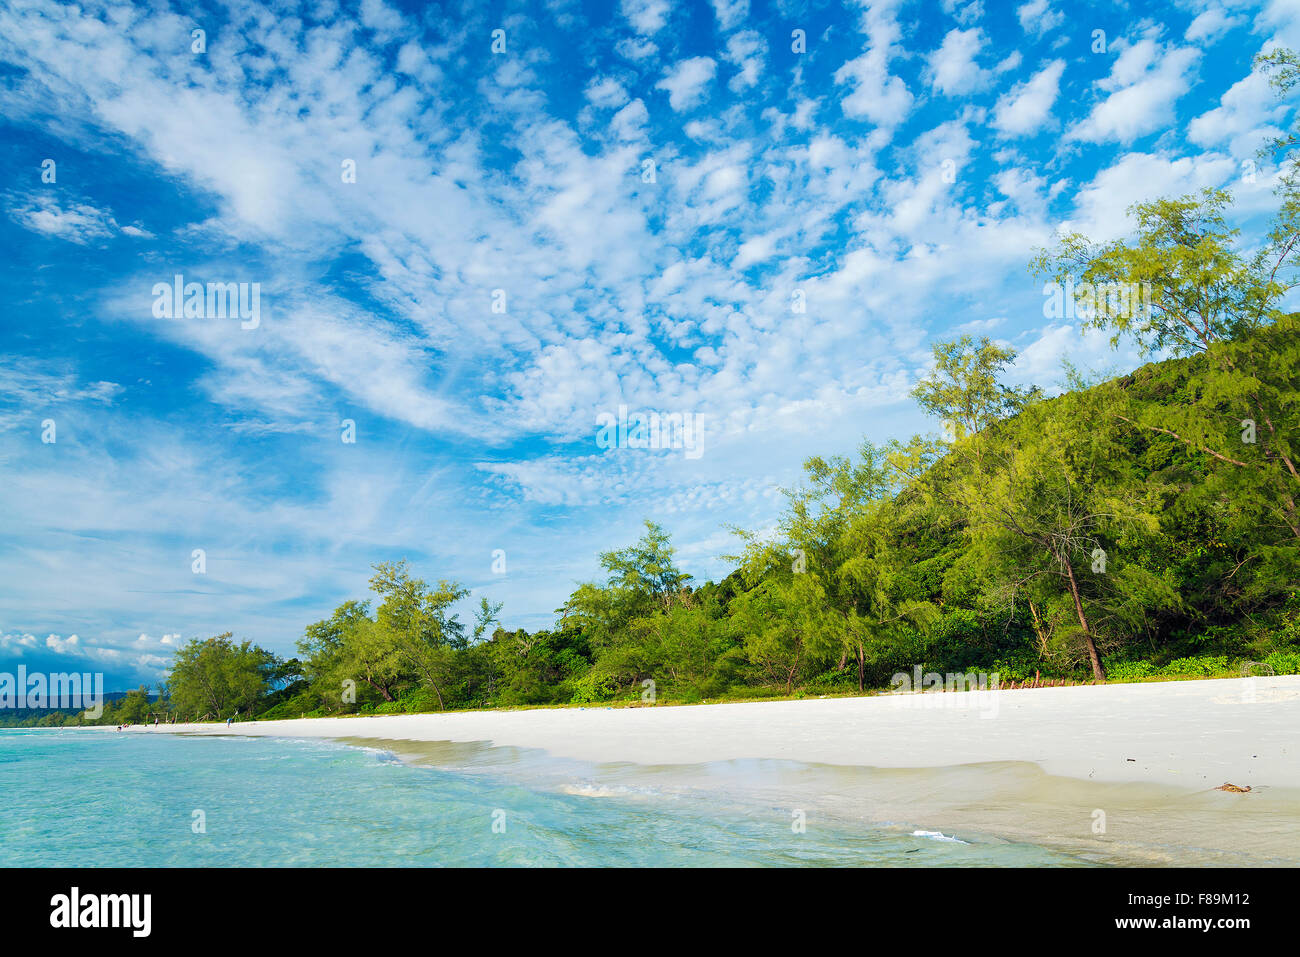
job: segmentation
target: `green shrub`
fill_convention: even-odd
[[[1106,672],[1109,681],[1137,681],[1157,676],[1157,667],[1148,661],[1121,661],[1107,664]]]
[[[441,710],[437,696],[431,689],[415,688],[403,694],[399,700],[400,712],[409,713],[422,713],[433,712]]]
[[[1195,656],[1175,659],[1160,669],[1159,675],[1169,677],[1209,677],[1222,675],[1232,671],[1227,656]]]
[[[1273,672],[1278,675],[1287,674],[1300,674],[1300,652],[1292,652],[1276,651],[1265,657],[1262,663],[1272,668]]]
[[[571,702],[583,704],[608,701],[614,698],[616,693],[615,680],[609,676],[599,673],[594,668],[585,674],[573,680],[571,685],[572,689]]]
[[[801,689],[805,694],[813,696],[828,694],[840,694],[855,693],[857,689],[856,676],[851,673],[851,668],[844,671],[830,671],[816,676],[804,684]]]

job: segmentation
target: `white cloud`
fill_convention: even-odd
[[[0,357],[0,432],[12,430],[23,420],[30,422],[37,413],[46,414],[70,405],[89,403],[111,406],[124,392],[124,386],[110,381],[85,381],[73,370],[51,360],[40,362],[12,357]]]
[[[27,200],[17,200],[11,195],[10,216],[26,229],[81,245],[112,238],[119,228],[111,214],[86,203],[74,203],[64,207],[52,196],[37,193]],[[120,230],[134,236],[143,234],[130,226]]]
[[[644,36],[650,36],[660,31],[666,24],[671,9],[668,0],[621,0],[621,11],[636,31]]]
[[[1049,4],[1049,0],[1030,0],[1017,8],[1017,16],[1023,30],[1028,34],[1040,36],[1054,29],[1064,23],[1065,18],[1064,14],[1053,10]]]
[[[982,30],[974,28],[967,30],[951,30],[945,37],[941,46],[927,57],[931,87],[937,92],[952,96],[962,96],[987,88],[992,78],[991,72],[977,65],[976,59],[985,42]]]
[[[1255,33],[1273,32],[1264,46],[1268,48],[1279,46],[1295,49],[1300,47],[1300,10],[1294,0],[1266,0],[1264,8],[1256,17],[1252,28]]]
[[[1206,148],[1226,144],[1233,154],[1244,159],[1253,158],[1256,151],[1270,139],[1280,134],[1279,124],[1287,113],[1287,107],[1280,102],[1266,75],[1261,72],[1253,72],[1227,90],[1222,96],[1218,106],[1196,117],[1188,124],[1187,135],[1190,141]]]
[[[901,122],[911,110],[913,97],[901,77],[891,75],[882,56],[873,51],[846,62],[833,76],[838,84],[853,83],[853,92],[841,99],[841,108],[846,116],[864,118],[881,127],[892,128]]]
[[[1045,215],[1046,209],[1045,197],[1047,186],[1045,178],[1026,168],[1018,167],[1010,167],[999,171],[994,178],[994,185],[1021,213],[1032,213],[1039,216]],[[995,212],[1001,212],[1000,208]]]
[[[1129,144],[1138,137],[1166,127],[1174,121],[1174,104],[1189,88],[1200,51],[1191,47],[1165,47],[1158,42],[1153,31],[1149,31],[1135,43],[1123,45],[1109,76],[1096,85],[1109,94],[1094,106],[1090,114],[1069,132],[1073,138],[1094,142],[1116,141]]]
[[[729,89],[738,93],[757,84],[764,67],[767,50],[767,45],[761,34],[751,30],[737,33],[728,38],[724,59],[729,63],[737,67],[739,72],[728,82]]]
[[[999,75],[1018,69],[1023,61],[1023,56],[1019,50],[1014,50],[995,66],[994,72]]]
[[[993,124],[1003,135],[1015,137],[1032,134],[1053,121],[1052,110],[1059,93],[1059,85],[1065,66],[1064,60],[1056,60],[1049,63],[1029,80],[1015,87],[999,99],[995,108]]]
[[[1189,42],[1213,42],[1242,21],[1238,16],[1228,14],[1222,7],[1213,6],[1203,11],[1197,15],[1184,33],[1184,39]]]
[[[114,675],[106,678],[106,691],[122,690],[111,685],[160,678],[171,661],[171,649],[161,647],[152,641],[139,640],[120,646],[102,639],[83,640],[79,634],[60,635],[52,633],[41,639],[30,633],[0,633],[0,654],[29,661],[36,667],[68,672],[95,671],[110,668]]]
[[[625,38],[619,40],[616,46],[616,51],[625,58],[637,62],[645,60],[657,53],[658,49],[654,42],[641,38]]]
[[[1006,316],[972,320],[955,327],[954,331],[961,333],[988,334],[1006,323]]]
[[[984,16],[984,10],[982,0],[970,0],[964,3],[959,0],[942,0],[942,8],[946,14],[954,17],[960,25],[966,26],[979,21]]]
[[[1066,388],[1066,362],[1084,374],[1114,374],[1121,370],[1133,368],[1142,361],[1134,347],[1124,346],[1118,353],[1111,347],[1108,333],[1100,330],[1083,331],[1075,325],[1059,324],[1036,330],[1027,344],[1014,343],[1018,352],[1017,359],[1008,371],[1008,381],[1014,384],[1035,384],[1045,388],[1050,395]]]
[[[662,89],[668,92],[670,106],[674,111],[679,112],[698,106],[707,96],[707,88],[716,74],[717,65],[713,59],[706,57],[694,57],[679,62],[669,69],[662,80],[656,84],[656,89]]]
[[[360,8],[361,20],[364,26],[385,35],[395,34],[405,25],[401,14],[381,0],[361,0]]]
[[[1127,210],[1134,204],[1151,200],[1159,196],[1178,196],[1197,192],[1203,188],[1219,186],[1237,172],[1237,164],[1232,158],[1211,153],[1192,157],[1173,157],[1152,153],[1133,152],[1122,155],[1110,166],[1099,171],[1092,180],[1078,191],[1073,216],[1060,227],[1064,231],[1078,231],[1098,241],[1106,241],[1126,235],[1135,225]]]
[[[777,234],[771,233],[754,237],[741,244],[731,265],[733,269],[742,270],[756,263],[763,262],[775,254]]]
[[[711,0],[720,29],[725,32],[733,30],[748,18],[750,5],[749,0]]]
[[[584,94],[589,102],[600,108],[620,108],[629,101],[628,93],[618,81],[611,77],[602,77],[592,80],[586,87]]]
[[[890,73],[890,62],[904,52],[899,45],[901,30],[897,17],[899,3],[895,0],[870,4],[863,12],[861,28],[867,39],[867,52],[841,65],[834,75],[835,83],[852,85],[852,91],[841,100],[841,109],[846,116],[863,118],[887,131],[899,124],[911,111],[913,96],[902,79]]]
[[[644,138],[644,128],[649,119],[649,113],[642,100],[636,98],[617,112],[611,121],[610,126],[619,140],[624,141],[636,141]]]

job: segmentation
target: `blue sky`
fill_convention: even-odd
[[[1044,294],[1025,264],[1061,228],[1105,239],[1125,234],[1130,203],[1215,185],[1233,189],[1248,236],[1272,206],[1272,169],[1247,165],[1291,116],[1250,62],[1272,45],[1300,47],[1300,2],[1232,3],[761,2],[339,3],[192,6],[0,0],[0,152],[8,175],[0,196],[0,483],[0,665],[105,670],[112,688],[159,676],[178,641],[228,631],[288,654],[304,625],[365,591],[371,562],[406,557],[425,579],[452,578],[504,604],[506,623],[541,628],[577,583],[598,576],[596,553],[634,541],[646,516],[672,532],[684,567],[701,580],[727,573],[728,525],[769,528],[805,457],[934,428],[907,397],[936,340],[972,331],[1020,350],[1014,378],[1052,388],[1064,357],[1093,370],[1130,368],[1140,360],[1043,313]],[[700,417],[699,451],[599,447],[595,421],[619,409]],[[155,315],[155,285],[184,281],[258,284],[259,320]]]

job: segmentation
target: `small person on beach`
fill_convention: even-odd
[[[230,727],[232,723],[233,719],[232,717],[228,717],[226,723],[228,728],[229,727]]]

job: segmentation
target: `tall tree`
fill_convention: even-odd
[[[958,441],[976,435],[993,423],[1016,413],[1037,394],[1035,390],[1019,390],[1006,385],[999,381],[1004,369],[1016,359],[1015,350],[992,343],[986,336],[976,340],[967,334],[955,340],[937,343],[933,347],[933,368],[912,390],[911,395],[927,411],[939,418],[948,426],[950,440]]]
[[[195,639],[178,649],[168,680],[170,702],[177,712],[197,718],[207,714],[219,719],[250,711],[271,686],[271,678],[282,663],[276,656],[246,641],[236,644],[229,632],[205,640]]]
[[[1131,426],[1179,444],[1187,455],[1205,458],[1205,472],[1221,472],[1233,495],[1248,497],[1300,541],[1300,461],[1296,447],[1300,410],[1294,400],[1300,373],[1300,316],[1282,312],[1282,299],[1297,283],[1296,236],[1290,220],[1282,216],[1266,244],[1251,256],[1239,248],[1239,230],[1229,227],[1224,216],[1231,197],[1223,190],[1205,190],[1199,195],[1136,204],[1131,211],[1136,219],[1136,237],[1097,244],[1078,234],[1064,236],[1055,250],[1041,250],[1032,267],[1039,274],[1073,285],[1084,327],[1110,331],[1115,345],[1128,335],[1146,352],[1203,357],[1196,381],[1187,383],[1176,400],[1139,402],[1114,413]]]
[[[676,566],[670,537],[659,524],[646,520],[644,533],[637,543],[624,549],[601,553],[600,564],[609,574],[609,586],[615,589],[639,612],[649,603],[666,609],[692,578]]]
[[[1178,606],[1178,598],[1168,579],[1145,568],[1135,557],[1143,553],[1142,542],[1159,534],[1159,513],[1166,490],[1162,484],[1140,482],[1124,464],[1125,452],[1118,426],[1104,409],[1111,389],[1034,402],[1022,411],[1013,428],[997,429],[980,438],[985,455],[974,458],[956,487],[969,522],[972,559],[981,564],[991,585],[1037,598],[1047,614],[1031,609],[1037,629],[1045,619],[1061,622],[1058,638],[1079,640],[1096,680],[1107,677],[1099,645],[1099,621],[1119,624],[1126,633],[1147,613]],[[1065,627],[1055,609],[1054,580],[1064,592],[1078,628]]]
[[[797,600],[796,611],[807,629],[809,650],[815,654],[836,653],[842,668],[850,655],[854,659],[859,690],[865,690],[866,669],[908,624],[922,625],[933,611],[926,602],[909,596],[906,584],[904,551],[885,545],[892,498],[907,478],[896,466],[907,458],[901,446],[881,447],[864,442],[857,459],[812,457],[805,464],[806,486],[788,493],[789,507],[780,524],[784,545],[795,558],[799,573],[809,576],[789,593]]]
[[[391,639],[399,660],[417,674],[434,692],[442,709],[446,707],[443,688],[453,672],[453,653],[468,646],[463,626],[456,616],[448,613],[453,605],[469,592],[454,581],[441,580],[435,588],[411,575],[405,560],[394,563],[379,563],[373,566],[375,573],[370,580],[371,588],[382,600],[376,611],[376,626],[380,643]]]

